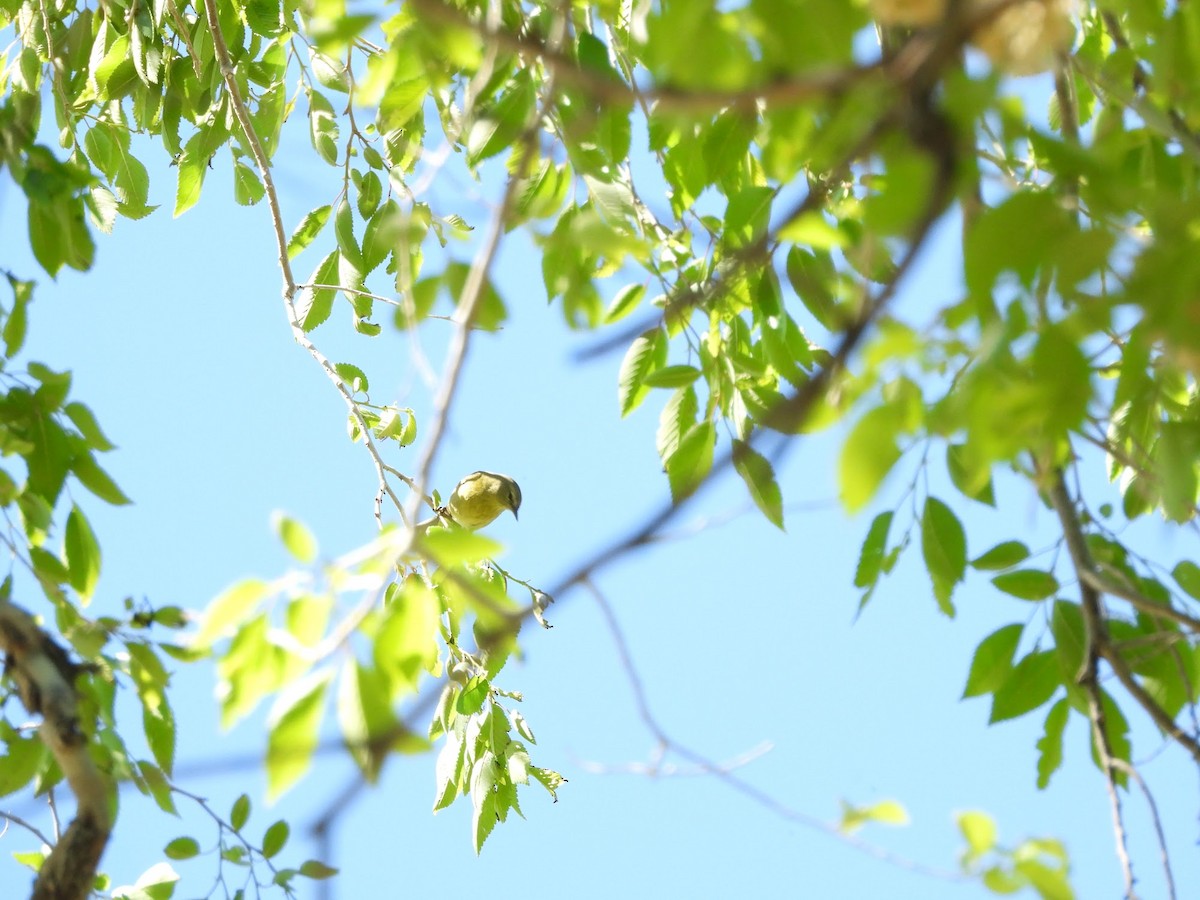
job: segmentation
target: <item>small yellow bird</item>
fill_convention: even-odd
[[[486,471],[476,471],[463,478],[453,490],[444,508],[445,516],[463,528],[474,530],[487,526],[506,510],[511,511],[516,519],[522,500],[521,490],[515,481],[509,476]],[[418,527],[434,524],[435,518],[422,523]]]

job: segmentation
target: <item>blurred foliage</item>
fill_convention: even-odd
[[[792,0],[542,3],[412,0],[396,8],[351,11],[343,0],[105,2],[93,10],[71,0],[0,0],[0,162],[29,200],[29,245],[48,275],[93,264],[95,232],[153,213],[145,157],[157,139],[176,166],[175,215],[199,202],[210,169],[230,166],[236,202],[268,205],[275,221],[293,325],[304,343],[343,306],[348,324],[368,339],[415,327],[430,315],[457,314],[462,327],[499,328],[507,314],[465,209],[435,208],[420,187],[438,176],[449,149],[472,176],[505,175],[500,226],[528,228],[541,254],[544,289],[570,328],[600,330],[625,353],[615,378],[622,415],[649,403],[660,408],[656,448],[676,502],[731,467],[769,523],[784,528],[784,496],[771,461],[792,437],[845,422],[838,487],[847,510],[862,510],[907,472],[908,488],[870,524],[853,581],[865,606],[904,553],[918,543],[938,609],[952,617],[960,584],[980,572],[1003,594],[1039,608],[979,642],[964,693],[991,697],[993,722],[1048,709],[1036,779],[1044,788],[1061,763],[1065,722],[1082,716],[1098,766],[1122,789],[1132,760],[1128,713],[1139,706],[1182,751],[1200,760],[1196,734],[1184,721],[1197,702],[1200,567],[1142,559],[1121,542],[1122,523],[1155,514],[1175,528],[1193,525],[1200,474],[1200,333],[1198,16],[1196,4],[1113,0],[1070,7],[1058,0],[982,3]],[[21,374],[8,367],[23,338],[33,283],[10,275],[0,405],[0,504],[20,514],[5,540],[45,593],[49,620],[89,663],[98,754],[170,812],[174,730],[166,662],[214,657],[228,724],[271,698],[267,767],[276,794],[304,775],[331,699],[346,747],[370,778],[390,751],[423,752],[439,739],[436,806],[469,797],[478,848],[531,777],[553,792],[562,778],[529,762],[533,735],[496,682],[524,620],[545,610],[541,591],[484,561],[496,548],[466,532],[431,535],[414,566],[409,530],[384,526],[376,543],[303,579],[242,583],[214,602],[188,647],[146,639],[145,627],[184,625],[180,610],[135,608],[125,621],[84,615],[100,574],[100,544],[79,504],[61,499],[70,477],[109,504],[126,500],[95,458],[112,447],[85,405],[67,399],[71,376],[31,362]],[[1001,894],[1028,887],[1047,897],[1070,896],[1062,848],[1050,841],[999,851],[986,816],[963,814],[964,870]],[[999,473],[1053,509],[1063,528],[1059,548],[1031,551],[1016,533],[975,557],[959,513],[972,502],[995,507]],[[295,223],[282,223],[268,174],[289,119],[304,119],[313,152],[329,165],[328,200]],[[366,444],[417,439],[418,411],[370,404],[368,374],[351,362],[327,366],[350,405],[350,437]],[[943,296],[893,302],[936,221],[961,230],[962,281],[947,278]],[[115,680],[135,685],[154,762],[132,760],[110,716]],[[36,744],[6,724],[6,790],[54,781]],[[444,686],[428,737],[408,731],[396,704],[437,680]],[[1122,506],[1089,506],[1077,470],[1103,464]],[[1004,77],[1038,74],[1050,104],[1045,116],[1027,110]],[[317,560],[316,542],[298,522],[280,521],[280,538],[305,567]],[[295,285],[289,267],[311,250],[321,254],[307,283]],[[347,614],[336,600],[354,590],[364,598]],[[333,668],[330,650],[358,640]]]

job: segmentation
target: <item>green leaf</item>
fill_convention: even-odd
[[[4,356],[11,358],[20,350],[24,343],[27,331],[28,315],[27,317],[28,303],[32,300],[33,282],[20,280],[9,275],[8,279],[13,291],[14,302],[13,307],[3,325],[2,335],[5,345]]]
[[[472,124],[466,138],[467,162],[471,166],[500,153],[511,146],[525,129],[535,111],[536,89],[528,69],[520,69],[510,80],[497,102],[480,113]]]
[[[375,782],[387,751],[396,738],[402,733],[392,709],[387,681],[380,670],[362,665],[358,660],[351,658],[342,668],[336,705],[338,722],[348,750],[368,782]]]
[[[147,741],[159,766],[169,776],[173,770],[177,733],[174,715],[168,701],[167,690],[170,677],[162,661],[151,646],[129,642],[126,646],[130,661],[130,674],[136,686],[143,711],[143,726]]]
[[[46,762],[49,751],[38,737],[22,737],[18,731],[6,722],[0,722],[0,738],[4,745],[4,764],[0,766],[0,796],[7,796],[26,787]]]
[[[178,218],[198,201],[211,156],[211,152],[208,145],[208,137],[202,129],[189,139],[177,161],[178,172],[175,207],[173,215]]]
[[[363,256],[364,274],[373,270],[397,249],[408,226],[398,204],[392,199],[388,199],[372,216],[368,222],[364,233],[363,244]]]
[[[994,692],[998,688],[1007,680],[1013,668],[1012,663],[1024,626],[1014,623],[1000,628],[982,640],[974,653],[963,697],[966,698]]]
[[[964,256],[966,282],[973,296],[989,293],[1001,272],[1014,271],[1024,285],[1030,285],[1037,270],[1051,259],[1054,245],[1070,227],[1063,209],[1055,195],[1049,191],[1015,191],[999,206],[987,209],[973,222],[966,235]]]
[[[260,95],[257,109],[252,112],[251,116],[256,131],[260,136],[263,147],[269,159],[273,157],[278,146],[284,121],[293,108],[293,102],[287,91],[287,85],[281,80],[276,82]]]
[[[857,512],[873,498],[883,480],[900,458],[901,453],[896,441],[898,424],[896,415],[891,408],[884,406],[870,410],[860,418],[851,431],[844,444],[840,455],[838,472],[842,501],[848,512]]]
[[[104,434],[90,409],[84,404],[77,402],[70,402],[62,410],[79,431],[92,449],[103,452],[116,448]]]
[[[1039,754],[1037,764],[1037,787],[1043,791],[1049,784],[1052,774],[1062,766],[1063,734],[1069,717],[1070,707],[1066,698],[1061,698],[1051,708],[1045,720],[1043,735],[1036,743]]]
[[[1059,667],[1054,651],[1036,651],[1027,655],[1016,664],[1006,680],[993,692],[993,703],[989,722],[994,723],[1018,717],[1039,707],[1050,699],[1062,683]]]
[[[300,779],[310,767],[312,755],[317,746],[326,690],[332,673],[327,669],[320,669],[289,685],[278,697],[268,719],[268,741],[266,757],[266,767],[268,779],[268,795],[273,799],[277,798]]]
[[[899,141],[884,141],[879,149],[883,154],[881,174],[870,176],[870,191],[864,200],[862,210],[862,221],[868,232],[883,237],[907,235],[928,204],[928,198],[935,189],[935,167],[930,153]]]
[[[344,198],[337,208],[337,214],[334,218],[334,233],[337,239],[337,247],[341,254],[343,260],[355,271],[356,277],[343,279],[338,273],[338,284],[348,284],[361,281],[365,271],[362,262],[362,252],[354,235],[354,212]]]
[[[622,319],[637,308],[645,294],[645,284],[630,284],[621,289],[613,298],[605,312],[604,319],[605,324],[612,324]]]
[[[702,154],[709,182],[718,182],[743,163],[757,128],[756,118],[741,109],[728,109],[717,117],[705,134]]]
[[[136,765],[134,778],[136,782],[139,777],[144,785],[144,792],[149,794],[161,810],[176,817],[180,814],[173,800],[172,787],[166,776],[158,766],[148,761],[139,761]]]
[[[1161,433],[1155,454],[1161,492],[1162,509],[1166,517],[1172,521],[1180,523],[1186,522],[1195,516],[1198,485],[1196,465],[1200,454],[1200,426],[1190,422],[1166,422],[1161,425]]]
[[[892,825],[908,825],[909,819],[907,812],[901,804],[893,800],[885,800],[865,807],[857,807],[843,802],[839,830],[847,834],[853,833],[869,822],[879,822]]]
[[[125,148],[119,155],[117,159],[118,164],[114,176],[114,186],[124,214],[132,218],[138,218],[156,208],[147,206],[149,178],[146,166]]]
[[[656,434],[656,448],[660,458],[664,461],[672,456],[677,449],[683,437],[696,423],[698,411],[698,403],[695,389],[689,385],[676,391],[664,406],[659,418],[659,424]]]
[[[285,820],[278,820],[268,827],[264,834],[262,846],[262,853],[265,858],[270,859],[279,853],[285,845],[290,835],[290,827]]]
[[[435,796],[434,811],[445,808],[453,802],[462,782],[465,751],[462,735],[455,731],[451,731],[446,734],[445,741],[435,763]]]
[[[507,311],[502,298],[495,288],[490,279],[485,279],[482,289],[482,299],[477,307],[473,325],[477,329],[492,331],[498,329],[506,319]],[[444,280],[454,302],[458,304],[462,302],[471,267],[463,263],[451,263],[445,269]]]
[[[332,206],[327,204],[308,212],[296,227],[289,239],[287,247],[288,260],[292,260],[311,244],[323,229],[332,212]]]
[[[854,586],[860,588],[869,588],[877,582],[881,573],[888,535],[895,513],[889,510],[878,514],[873,520],[862,545],[854,579]]]
[[[652,371],[662,366],[665,362],[667,354],[666,340],[660,328],[654,328],[644,333],[634,340],[625,355],[619,371],[619,404],[622,417],[626,415],[638,406],[648,391],[643,379]]]
[[[39,363],[31,362],[28,366],[28,372],[42,384],[34,391],[33,402],[39,411],[47,414],[55,412],[60,408],[70,390],[71,376],[70,372],[57,372]]]
[[[317,860],[307,860],[299,867],[299,873],[305,877],[315,880],[323,880],[334,876],[339,873],[338,869],[329,866]]]
[[[234,585],[214,599],[205,612],[200,630],[195,639],[195,644],[202,648],[208,647],[216,640],[237,630],[244,622],[253,617],[270,594],[271,588],[267,583],[256,579],[247,579]]]
[[[463,563],[473,563],[498,555],[502,548],[500,544],[482,534],[459,528],[439,528],[432,528],[420,538],[419,552],[443,567]]]
[[[965,445],[947,445],[947,467],[952,482],[959,491],[969,498],[993,507],[996,505],[992,480],[989,467],[985,465],[972,467],[970,457],[965,451]]]
[[[731,247],[745,247],[760,239],[765,233],[769,222],[772,201],[776,193],[775,189],[764,186],[750,186],[731,196],[726,211],[724,225],[724,237]]]
[[[1047,434],[1063,439],[1083,422],[1092,395],[1091,378],[1091,367],[1077,341],[1065,328],[1051,327],[1042,329],[1030,358],[1032,374],[1039,386],[1038,415]],[[1195,505],[1195,482],[1193,473],[1191,503]],[[1192,435],[1200,435],[1193,427]]]
[[[272,517],[272,522],[277,534],[290,554],[299,562],[303,564],[310,564],[315,560],[318,550],[317,542],[307,527],[302,523],[280,512],[275,512]]]
[[[339,251],[343,259],[347,261],[360,275],[365,272],[361,250],[354,234],[354,220],[352,208],[344,198],[339,205],[335,219],[335,234]]]
[[[1074,683],[1078,678],[1083,668],[1086,643],[1086,636],[1082,610],[1079,604],[1063,600],[1057,600],[1054,604],[1050,625],[1055,641],[1055,648],[1060,664],[1060,672],[1065,683]]]
[[[700,422],[689,429],[681,440],[677,449],[664,461],[672,496],[676,502],[691,494],[711,470],[716,436],[716,428],[713,422]]]
[[[1024,842],[1014,853],[1016,860],[1013,871],[1023,877],[1037,892],[1039,896],[1045,900],[1075,900],[1076,895],[1069,883],[1068,872],[1064,865],[1050,866],[1039,860],[1031,857],[1024,847],[1035,842]]]
[[[101,564],[101,553],[99,545],[85,515],[77,506],[73,505],[67,519],[65,538],[65,557],[71,586],[78,592],[85,603],[91,598],[100,574]]]
[[[482,754],[472,765],[470,775],[470,793],[473,809],[472,833],[475,852],[479,854],[485,841],[501,818],[497,803],[498,786],[497,761],[493,752],[489,751]]]
[[[234,169],[234,192],[235,200],[239,205],[250,206],[256,204],[265,197],[265,188],[254,169],[242,163],[236,163]]]
[[[518,190],[518,198],[511,224],[515,225],[530,219],[546,218],[553,215],[559,211],[568,197],[572,179],[570,169],[564,164],[555,165],[551,160],[543,160],[532,174],[521,180]]]
[[[125,88],[130,76],[133,72],[129,35],[117,33],[106,20],[97,35],[97,43],[93,48],[90,68],[91,84],[98,95],[105,100],[118,98]]]
[[[347,93],[349,89],[349,79],[345,64],[318,51],[313,47],[309,47],[309,54],[312,70],[318,82],[328,89],[343,93]]]
[[[318,91],[310,90],[308,94],[309,110],[310,140],[318,155],[330,165],[338,165],[338,151],[339,131],[337,117],[329,100]]]
[[[469,680],[459,695],[456,705],[456,712],[461,715],[468,716],[477,712],[482,708],[490,693],[491,686],[487,679],[476,675]]]
[[[738,30],[731,13],[719,12],[717,6],[704,3],[682,3],[657,5],[646,19],[645,63],[657,82],[695,89],[711,88],[732,90],[753,76],[752,52],[747,45],[747,37]]]
[[[982,856],[992,851],[996,846],[998,834],[994,820],[988,814],[978,811],[967,811],[956,814],[955,818],[961,834],[967,843],[966,861]]]
[[[231,808],[229,822],[234,831],[240,831],[248,820],[251,809],[251,801],[247,794],[242,793],[235,801]]]
[[[53,277],[65,265],[80,271],[89,270],[94,257],[95,247],[88,229],[82,199],[72,196],[61,196],[47,200],[30,195],[27,215],[30,240],[34,255],[40,265]]]
[[[98,497],[112,505],[124,505],[132,502],[123,493],[111,478],[95,461],[90,453],[83,453],[78,455],[72,460],[71,469],[82,485]]]
[[[369,383],[365,374],[361,369],[351,363],[335,363],[334,368],[338,375],[352,392],[359,393],[365,393],[369,391]]]
[[[73,462],[71,442],[54,417],[44,415],[34,408],[28,408],[13,416],[29,416],[30,421],[24,435],[32,444],[17,448],[25,457],[28,469],[28,491],[24,493],[39,498],[51,508],[57,500],[69,468]],[[9,392],[9,402],[14,406],[31,407],[31,396],[22,389],[15,389]],[[94,463],[88,453],[86,461]]]
[[[356,177],[356,184],[358,191],[356,206],[361,217],[368,219],[373,215],[382,199],[382,182],[377,173],[368,171],[360,177]],[[360,172],[354,171],[353,176],[359,176]]]
[[[1129,734],[1129,724],[1120,707],[1107,691],[1101,690],[1101,705],[1112,758],[1130,763],[1132,746]],[[1119,769],[1112,774],[1118,786],[1127,786],[1129,774]],[[1093,730],[1091,743],[1092,759],[1098,769],[1101,765]]]
[[[768,520],[781,530],[785,530],[783,522],[782,496],[770,462],[745,442],[735,439],[732,448],[732,458],[734,467],[746,485],[752,499]]]
[[[674,365],[664,367],[650,372],[642,379],[642,383],[645,387],[654,388],[666,388],[673,389],[686,386],[693,383],[701,377],[701,370],[689,365]]]
[[[177,860],[191,859],[200,853],[199,843],[193,838],[184,836],[171,841],[164,847],[163,852],[167,858]]]
[[[969,565],[978,570],[1000,570],[1010,568],[1018,564],[1028,558],[1030,554],[1028,547],[1020,541],[1010,540],[996,545],[974,560]]]
[[[1026,569],[1001,574],[992,578],[992,583],[996,588],[1017,598],[1034,601],[1039,601],[1051,596],[1057,591],[1059,586],[1055,577],[1050,573],[1038,570]]]
[[[805,307],[821,326],[832,331],[840,330],[844,325],[846,316],[840,308],[833,292],[838,273],[828,252],[817,253],[805,247],[794,246],[789,250],[786,262],[786,272],[790,283]]]
[[[29,547],[29,562],[34,564],[34,574],[44,587],[65,583],[67,579],[67,571],[65,566],[54,556],[42,547]]]
[[[1200,567],[1187,559],[1177,564],[1172,572],[1172,576],[1184,591],[1193,598],[1200,599]]]
[[[434,672],[438,664],[440,645],[438,640],[439,621],[443,613],[442,602],[439,596],[433,589],[417,580],[410,580],[404,584],[402,593],[387,605],[377,632],[373,649],[375,665],[388,679],[394,696],[417,692],[422,674]],[[477,547],[470,559],[477,560],[487,555],[487,551],[479,555]]]
[[[927,497],[921,520],[923,557],[933,585],[935,596],[941,610],[949,616],[953,616],[954,610],[950,600],[954,588],[963,578],[966,566],[966,539],[961,523],[948,506],[934,497]]]
[[[330,316],[337,290],[326,287],[312,287],[307,289],[301,299],[297,312],[303,331],[307,332],[311,331],[326,321]],[[314,285],[339,285],[339,269],[340,253],[336,250],[329,253],[317,267],[309,282]]]

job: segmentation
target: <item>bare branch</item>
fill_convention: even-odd
[[[1109,737],[1098,675],[1098,663],[1108,645],[1108,634],[1099,592],[1082,578],[1082,572],[1092,567],[1090,555],[1061,471],[1057,469],[1050,473],[1048,491],[1052,505],[1058,515],[1071,559],[1080,577],[1081,604],[1085,627],[1084,666],[1076,679],[1088,697],[1088,712],[1094,743],[1104,776],[1111,810],[1116,851],[1122,869],[1127,900],[1136,900],[1133,871],[1128,849],[1120,800],[1116,785],[1114,755]]]
[[[1152,793],[1136,767],[1119,758],[1113,760],[1114,766],[1127,774],[1137,783],[1145,798],[1150,811],[1153,824],[1159,845],[1167,891],[1167,900],[1175,900],[1176,893],[1168,849],[1160,815]]]
[[[469,346],[474,323],[483,300],[489,272],[507,228],[510,215],[518,198],[518,189],[533,162],[539,123],[555,102],[556,88],[553,78],[547,80],[542,100],[525,124],[517,166],[509,175],[503,197],[493,216],[484,244],[475,257],[464,281],[455,315],[458,325],[449,347],[442,382],[434,399],[432,424],[424,451],[418,464],[416,482],[421,492],[428,483],[447,423]],[[556,33],[550,42],[556,47],[565,33],[566,13],[555,18]]]
[[[54,843],[31,823],[16,815],[5,811],[0,811],[0,818],[24,828],[30,832],[42,842],[45,846],[50,846]],[[0,829],[0,838],[7,830],[7,823],[2,831]]]
[[[233,65],[219,23],[215,0],[203,0],[208,29],[213,39],[214,50],[230,101],[230,105],[239,124],[263,182],[275,236],[279,267],[283,281],[283,298],[293,338],[318,364],[343,398],[362,435],[365,446],[374,464],[379,485],[375,507],[379,528],[383,526],[380,504],[383,496],[390,497],[403,518],[407,513],[388,483],[383,462],[363,415],[349,388],[329,360],[308,337],[303,328],[295,302],[297,287],[291,267],[283,218],[271,170],[271,163],[257,135],[247,106],[238,86]]]
[[[645,690],[630,653],[621,628],[610,605],[590,579],[582,584],[592,596],[604,618],[627,680],[634,695],[635,704],[642,722],[658,742],[663,752],[669,751],[688,761],[701,773],[711,775],[779,817],[830,836],[854,849],[885,863],[914,873],[947,881],[963,881],[966,877],[959,873],[942,870],[909,860],[855,836],[840,827],[790,807],[736,775],[732,767],[713,761],[677,742],[667,735],[651,711]],[[661,766],[657,764],[654,770],[656,775]]]

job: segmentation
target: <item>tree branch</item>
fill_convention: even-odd
[[[1080,577],[1081,604],[1085,628],[1083,668],[1076,678],[1088,698],[1088,716],[1110,803],[1116,851],[1122,869],[1127,900],[1136,900],[1132,865],[1129,855],[1120,799],[1116,785],[1114,757],[1109,737],[1098,675],[1098,662],[1109,639],[1099,593]],[[1090,556],[1061,472],[1056,469],[1050,476],[1049,492],[1052,504],[1059,517],[1070,556],[1078,573],[1090,566]]]
[[[88,751],[88,738],[80,722],[74,681],[83,668],[72,662],[66,651],[39,628],[32,616],[5,600],[0,601],[0,648],[6,655],[5,671],[15,681],[22,703],[30,713],[43,716],[39,734],[56,761],[77,801],[76,815],[45,860],[35,881],[32,900],[82,900],[90,895],[96,870],[109,838],[112,823],[109,808],[110,782],[96,767]]]
[[[1175,900],[1176,894],[1169,854],[1166,839],[1158,809],[1152,793],[1136,767],[1119,758],[1112,761],[1114,766],[1127,774],[1137,783],[1145,798],[1149,809],[1159,847],[1167,890],[1167,900]]]
[[[403,518],[406,512],[387,481],[384,464],[360,409],[350,390],[331,362],[308,337],[303,328],[295,303],[297,289],[288,254],[288,242],[280,206],[271,170],[271,163],[254,128],[248,108],[238,86],[232,61],[220,27],[215,0],[203,0],[208,29],[213,39],[214,51],[229,97],[230,105],[239,124],[263,182],[275,237],[279,266],[283,281],[283,299],[294,340],[313,357],[342,397],[363,436],[364,444],[374,464],[379,486],[377,496],[389,495]],[[379,502],[376,502],[376,517],[379,527],[383,525]]]
[[[1200,764],[1200,745],[1195,738],[1182,730],[1179,726],[1136,680],[1124,659],[1110,641],[1105,624],[1105,618],[1099,604],[1100,584],[1107,590],[1112,586],[1108,581],[1098,580],[1098,568],[1091,556],[1080,524],[1060,471],[1056,469],[1049,477],[1048,491],[1051,503],[1058,516],[1071,559],[1081,585],[1087,645],[1106,661],[1122,685],[1162,731],[1178,743]],[[1170,607],[1154,603],[1146,598],[1138,598],[1145,603],[1151,615],[1166,615]],[[1125,592],[1116,593],[1120,596],[1129,599]]]

